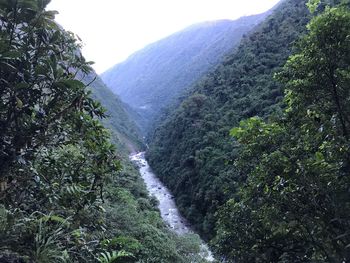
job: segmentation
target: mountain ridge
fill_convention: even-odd
[[[144,121],[137,121],[138,126],[140,127],[144,134],[150,129],[152,123],[159,113],[161,109],[165,106],[184,89],[190,86],[197,80],[220,62],[224,55],[234,48],[239,42],[243,35],[247,33],[266,17],[271,13],[267,12],[259,15],[248,16],[235,20],[224,20],[208,21],[190,26],[165,38],[151,44],[133,54],[125,61],[116,65],[105,72],[101,74],[101,78],[113,92],[120,96],[121,100],[126,103],[131,107],[141,116]]]

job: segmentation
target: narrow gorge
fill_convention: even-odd
[[[193,230],[192,230],[190,225],[184,217],[182,217],[176,206],[173,195],[171,193],[162,182],[158,179],[156,175],[152,170],[145,158],[145,152],[140,152],[138,153],[134,153],[130,155],[130,160],[134,162],[138,166],[140,174],[142,177],[147,187],[147,189],[150,195],[156,198],[159,203],[158,207],[162,218],[168,227],[178,235],[194,234]],[[201,241],[200,251],[199,253],[202,258],[209,262],[213,262],[214,258],[207,244],[203,241]]]

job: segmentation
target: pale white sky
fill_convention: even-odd
[[[84,42],[83,53],[88,60],[95,61],[94,67],[97,72],[101,73],[114,65],[124,60],[131,54],[147,45],[195,23],[211,20],[224,19],[235,19],[244,15],[255,14],[263,12],[274,6],[280,0],[52,0],[48,7],[51,10],[56,10],[60,13],[56,18],[59,23],[66,29],[76,33]]]

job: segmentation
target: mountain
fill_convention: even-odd
[[[132,152],[143,147],[143,143],[141,137],[140,132],[136,125],[134,121],[132,121],[126,109],[128,106],[123,103],[119,98],[119,97],[112,92],[110,90],[103,82],[99,76],[94,72],[84,76],[82,75],[79,76],[86,85],[89,85],[93,98],[100,102],[107,111],[106,112],[107,118],[102,120],[103,124],[110,129],[112,136],[113,141],[117,146],[119,150],[128,153]]]
[[[305,26],[310,16],[305,4],[305,0],[291,0],[282,2],[272,15],[241,41],[240,45],[212,72],[195,84],[177,108],[169,109],[170,115],[164,117],[164,121],[158,125],[152,137],[147,157],[152,167],[162,180],[171,190],[175,196],[179,209],[201,234],[205,238],[209,239],[214,236],[215,214],[219,207],[229,199],[235,196],[237,183],[245,178],[245,174],[238,173],[233,166],[238,154],[238,145],[229,135],[229,131],[243,119],[257,115],[263,118],[280,111],[283,92],[281,85],[274,80],[274,73],[280,70],[291,53],[293,44],[305,31]]]
[[[159,113],[162,108],[169,104],[169,102],[183,90],[187,88],[220,62],[225,54],[233,49],[239,42],[244,34],[248,32],[266,17],[269,13],[244,17],[234,21],[226,20],[222,20],[202,23],[191,26],[181,31],[148,46],[132,55],[124,62],[116,65],[102,74],[101,76],[103,80],[112,91],[120,96],[121,100],[130,106],[136,115],[135,120],[144,133],[148,130],[152,123]]]

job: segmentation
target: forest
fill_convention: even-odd
[[[279,118],[266,120],[255,117],[240,122],[239,126],[231,130],[231,135],[242,145],[236,167],[240,171],[246,173],[246,180],[240,187],[237,196],[227,201],[218,213],[217,234],[215,241],[218,249],[238,262],[256,261],[275,262],[347,262],[350,258],[348,227],[349,223],[349,125],[348,116],[350,44],[349,40],[350,26],[350,15],[348,3],[333,7],[326,7],[324,12],[314,17],[308,25],[308,34],[297,42],[297,51],[288,60],[281,71],[275,77],[285,86],[285,93],[283,114]],[[317,4],[308,6],[312,12],[316,12]]]
[[[279,115],[283,98],[283,86],[274,80],[274,75],[283,65],[292,51],[294,41],[306,31],[305,27],[309,19],[309,13],[304,0],[292,0],[283,2],[273,14],[242,40],[236,51],[226,57],[225,61],[181,97],[183,101],[175,103],[172,109],[166,111],[171,113],[163,117],[164,121],[158,125],[154,134],[150,139],[150,148],[148,152],[148,159],[152,167],[177,197],[177,203],[180,209],[202,235],[208,239],[212,238],[214,231],[215,214],[218,207],[222,205],[236,193],[236,182],[243,178],[233,168],[232,164],[239,154],[237,143],[229,135],[231,128],[238,124],[240,120],[257,115],[264,118],[272,114]]]
[[[154,169],[163,181],[174,193],[180,210],[192,223],[203,237],[209,240],[216,253],[228,262],[346,262],[350,259],[349,220],[349,140],[348,104],[349,94],[349,44],[350,26],[348,2],[304,1],[293,0],[284,2],[253,32],[244,38],[235,52],[226,57],[225,61],[182,96],[168,110],[150,140],[148,159]]]
[[[170,96],[151,118],[144,117],[106,86],[81,53],[82,41],[73,33],[65,30],[54,20],[57,12],[46,10],[50,0],[0,0],[0,263],[98,262],[103,263],[207,263],[200,253],[203,238],[215,255],[215,262],[232,263],[248,262],[267,263],[322,262],[341,263],[350,262],[350,102],[350,2],[346,0],[284,0],[257,21],[247,23],[232,40],[231,49],[225,41],[225,52],[219,52],[210,69],[202,63],[185,77],[177,75],[180,86],[170,95],[164,85],[156,91],[155,102],[166,93]],[[147,161],[164,184],[171,190],[179,209],[197,234],[178,235],[169,229],[160,215],[157,198],[149,194],[136,166],[129,161],[129,153],[146,150]],[[189,57],[184,56],[176,62],[170,75]],[[145,126],[150,133],[144,142]],[[204,30],[202,39],[210,39]],[[187,74],[191,72],[191,63],[186,68]],[[147,81],[156,81],[147,74]],[[164,75],[153,78],[165,79]]]

